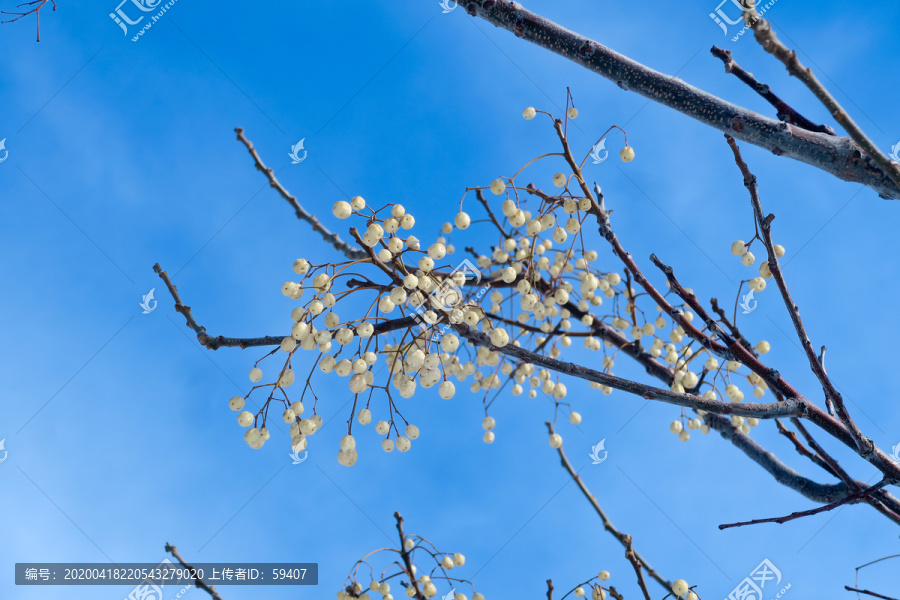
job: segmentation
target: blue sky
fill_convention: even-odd
[[[347,231],[329,212],[333,202],[360,194],[376,205],[399,201],[417,216],[417,230],[431,236],[453,214],[466,186],[483,185],[558,147],[547,121],[520,118],[526,105],[561,114],[568,85],[581,112],[569,135],[581,153],[611,124],[625,128],[638,157],[629,165],[612,158],[586,172],[602,185],[621,241],[650,273],[649,254],[656,251],[701,298],[733,298],[746,271],[729,252],[730,243],[754,231],[746,193],[722,135],[457,10],[443,14],[437,1],[285,3],[271,7],[180,0],[135,43],[108,16],[116,4],[61,2],[55,14],[44,9],[40,44],[35,43],[33,19],[1,26],[0,132],[10,156],[0,165],[0,239],[3,245],[0,327],[5,341],[0,396],[0,432],[9,455],[0,466],[0,516],[6,541],[0,548],[0,598],[124,598],[124,587],[13,587],[14,562],[159,562],[169,541],[190,561],[318,562],[319,587],[221,587],[224,598],[333,598],[356,559],[395,540],[392,513],[403,513],[407,530],[468,558],[458,576],[472,579],[487,598],[543,596],[548,577],[562,591],[606,568],[626,597],[638,597],[631,569],[547,444],[544,421],[554,418],[550,401],[503,395],[490,410],[498,423],[494,445],[481,443],[481,399],[462,391],[449,403],[430,390],[404,402],[422,435],[409,453],[382,453],[374,430],[355,427],[361,458],[351,470],[334,460],[352,396],[328,377],[319,382],[325,428],[312,439],[308,461],[292,466],[283,431],[260,451],[249,450],[226,400],[250,389],[246,373],[263,350],[203,350],[177,313],[151,268],[157,261],[169,272],[199,321],[213,333],[237,336],[287,333],[291,303],[279,293],[295,258],[337,259],[265,182],[232,130],[241,126],[286,187],[330,227]],[[898,531],[869,507],[853,506],[794,522],[718,531],[718,523],[784,514],[812,507],[713,433],[681,444],[666,429],[680,411],[615,392],[607,397],[571,380],[570,401],[585,418],[579,429],[561,421],[566,451],[611,518],[661,574],[699,584],[702,598],[721,598],[766,557],[792,586],[786,597],[840,597],[858,565],[898,551]],[[745,145],[743,154],[759,180],[765,210],[776,213],[774,235],[787,249],[789,281],[815,345],[828,345],[827,365],[863,429],[886,450],[900,441],[894,357],[886,351],[896,327],[896,204],[863,187]],[[714,1],[617,3],[535,0],[527,7],[629,56],[766,115],[774,113],[707,52],[714,43],[734,51],[735,59],[815,122],[829,122],[825,109],[747,36],[734,43],[709,18]],[[893,4],[778,1],[768,13],[783,35],[884,151],[899,140],[895,42],[900,16]],[[822,398],[778,298],[768,290],[741,324],[751,338],[771,341],[769,362],[812,399]],[[765,422],[752,435],[808,477],[829,482]],[[898,588],[896,564],[864,569],[861,586],[889,594]],[[861,480],[876,476],[863,462],[820,435],[826,446]],[[492,243],[473,227],[453,241],[458,246]],[[546,181],[560,166],[548,162],[532,169],[529,181]],[[605,438],[609,460],[590,466],[590,447]],[[287,152],[303,137],[309,158],[292,166]],[[159,306],[145,316],[137,303],[154,286]],[[620,359],[616,374],[641,376]],[[622,139],[612,135],[608,145],[614,158]],[[597,241],[603,264],[616,264]]]

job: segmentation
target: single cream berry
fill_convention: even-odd
[[[529,120],[533,119],[536,115],[536,110],[532,107],[526,107],[528,108],[524,109],[522,115],[524,119]]]
[[[490,338],[492,344],[497,347],[503,347],[507,345],[509,341],[509,336],[505,329],[501,328],[496,328],[491,331]]]
[[[490,186],[491,192],[495,194],[495,195],[499,195],[504,193],[506,188],[505,183],[500,179],[496,179],[491,182]]]
[[[444,399],[451,399],[455,394],[455,387],[453,383],[449,381],[445,381],[440,384],[438,391],[440,397]]]
[[[352,208],[349,202],[343,201],[337,201],[333,206],[333,212],[334,216],[340,219],[345,219],[351,216],[352,212]]]
[[[634,159],[635,155],[634,149],[627,145],[620,151],[620,157],[623,162],[630,162]]]

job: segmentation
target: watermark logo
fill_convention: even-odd
[[[747,5],[748,0],[722,0],[713,13],[709,14],[710,18],[723,30],[723,35],[727,35],[728,31],[727,25],[737,25],[743,22],[743,13],[753,6],[753,0],[749,0],[749,5]],[[740,12],[737,18],[733,19],[728,16],[722,8],[722,6],[729,3],[735,5]]]
[[[163,0],[122,0],[113,12],[108,15],[122,30],[124,35],[129,35],[129,26],[139,25],[146,17],[150,17],[130,40],[136,43],[141,37],[148,30],[174,5],[177,0],[170,0],[162,5]],[[156,11],[155,15],[146,15],[140,13],[148,13]],[[127,11],[122,7],[130,3]],[[129,14],[137,16],[134,20]]]
[[[889,155],[892,160],[896,162],[900,163],[900,140],[898,143],[891,147],[891,152]],[[0,149],[2,149],[2,141],[0,141]]]
[[[165,580],[157,580],[152,578],[148,578],[134,588],[124,600],[164,600],[164,594]],[[167,557],[156,567],[157,572],[166,569],[170,571],[176,567]],[[186,584],[174,597],[175,600],[179,599],[185,594],[187,590],[193,587],[193,584]]]
[[[440,0],[439,4],[443,10],[442,11],[443,15],[444,14],[448,13],[454,10],[458,6],[457,2],[450,0]]]
[[[2,158],[0,158],[0,163],[4,162],[8,157],[9,152],[5,148],[6,137],[5,139],[0,140],[0,151],[2,151]]]
[[[603,162],[608,158],[609,152],[605,148],[605,138],[602,138],[592,149],[590,155],[593,160],[593,164],[599,164]],[[602,158],[599,153],[601,150],[604,151]]]
[[[143,310],[143,314],[148,314],[152,312],[156,307],[158,303],[154,298],[154,294],[155,288],[152,288],[147,294],[142,296],[142,302],[138,305],[145,310]],[[152,301],[152,305],[150,304]]]
[[[442,600],[454,600],[455,594],[455,588],[453,588],[452,590],[442,597]]]
[[[5,438],[1,440],[0,441],[0,452],[2,452],[2,454],[0,454],[0,463],[3,463],[8,457],[8,451],[5,450],[5,444],[6,438]]]
[[[748,314],[754,310],[757,306],[758,302],[754,298],[754,293],[751,289],[748,293],[742,296],[739,305],[743,310],[743,314]]]
[[[299,455],[298,451],[294,450],[289,456],[290,456],[292,460],[294,465],[299,464],[303,462],[307,459],[308,455],[308,451],[304,451],[302,455],[303,456]]]
[[[430,305],[437,309],[448,311],[461,304],[464,298],[464,294],[461,287],[467,284],[477,285],[481,282],[482,276],[480,269],[468,259],[464,259],[444,280],[439,282],[430,293]],[[429,302],[425,301],[416,307],[411,305],[412,311],[411,315],[422,328],[426,329],[431,325],[425,317],[424,313],[428,310]],[[449,323],[445,323],[439,328],[435,327],[432,337],[432,341],[438,342],[443,334],[450,328]],[[470,302],[478,302],[491,287],[489,283],[479,289]],[[436,323],[444,319],[440,315]]]
[[[604,437],[597,445],[591,447],[591,452],[589,455],[592,460],[594,465],[604,462],[607,458],[609,452],[604,449],[605,439]],[[604,451],[602,457],[599,455],[600,451]]]
[[[763,600],[763,590],[768,582],[772,582],[769,587],[770,591],[775,586],[779,585],[782,579],[782,574],[769,559],[764,559],[750,574],[741,581],[738,585],[728,596],[727,600]],[[781,590],[774,595],[776,599],[781,598],[787,590],[792,586],[788,582]]]
[[[900,463],[900,442],[898,444],[892,447],[892,452],[891,457],[896,462]],[[0,442],[0,449],[2,449],[2,442]]]
[[[303,145],[306,138],[302,138],[298,143],[291,147],[291,153],[288,153],[292,160],[292,164],[298,164],[306,159],[307,155],[307,151],[305,150]],[[300,151],[303,151],[302,158],[299,154]]]
[[[709,16],[721,29],[724,35],[728,35],[729,31],[729,26],[741,25],[741,29],[730,39],[735,42],[747,31],[748,27],[744,20],[744,13],[755,8],[760,17],[772,7],[778,0],[770,0],[764,4],[755,2],[757,0],[722,0],[716,8]],[[732,18],[722,7],[729,4],[733,5],[737,10],[737,18]],[[729,7],[729,12],[736,13],[733,9]],[[755,23],[756,18],[750,25]]]

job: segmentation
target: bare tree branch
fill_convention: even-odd
[[[210,586],[198,576],[195,580],[195,586],[209,593],[213,600],[224,600],[217,592],[214,586]],[[177,547],[167,543],[165,547],[166,552],[170,553],[178,560],[182,567],[183,567],[190,572],[195,572],[194,567],[186,563],[177,550]]]
[[[614,536],[626,549],[632,551],[632,557],[628,559],[635,561],[646,570],[648,575],[658,582],[667,592],[673,593],[672,584],[651,567],[649,563],[632,547],[632,540],[630,535],[620,532],[610,520],[596,498],[589,490],[568,459],[561,445],[557,450],[562,465],[577,484],[596,512],[601,519],[604,529]],[[546,422],[550,434],[556,433],[551,422]]]
[[[414,599],[419,600],[425,600],[425,597],[419,587],[419,584],[415,574],[412,569],[412,564],[410,555],[405,545],[406,539],[402,526],[403,518],[399,512],[395,512],[394,516],[397,522],[396,526],[400,537],[400,551],[406,573],[410,579],[410,584],[415,591]]]
[[[639,586],[644,596],[645,600],[651,600],[651,597],[645,582],[642,570],[642,564],[633,548],[633,543],[632,536],[627,535],[625,536],[626,550],[625,555],[634,568]]]
[[[884,600],[899,600],[896,598],[887,596],[873,592],[868,590],[860,589],[849,586],[845,586],[846,590],[868,595],[877,598]]]
[[[830,400],[835,408],[837,415],[851,436],[860,455],[865,456],[873,452],[875,448],[874,443],[863,435],[849,415],[842,397],[835,387],[826,373],[822,362],[816,354],[799,314],[799,308],[793,300],[789,291],[777,257],[775,252],[771,234],[771,223],[775,216],[771,214],[764,218],[755,177],[749,170],[741,155],[740,150],[732,137],[725,135],[733,152],[735,160],[744,178],[744,184],[749,192],[754,213],[764,243],[768,252],[768,266],[775,280],[812,370],[818,379],[825,393],[826,400]]]
[[[544,367],[555,372],[602,384],[646,399],[723,414],[729,414],[767,419],[782,416],[792,416],[800,413],[800,401],[789,398],[782,402],[764,403],[736,403],[707,399],[700,396],[658,388],[591,369],[587,367],[537,354],[528,350],[511,344],[501,347],[494,346],[487,335],[463,323],[450,326],[453,330],[475,346],[483,347],[534,365]]]
[[[36,15],[37,37],[37,42],[40,42],[40,11],[44,6],[48,0],[33,0],[19,4],[17,8],[28,6],[34,7],[23,12],[9,11],[0,11],[0,14],[15,15],[15,18],[4,21],[1,23],[13,23],[32,13]],[[52,10],[56,12],[57,5],[55,0],[49,0],[52,5]]]
[[[338,234],[331,232],[320,223],[316,217],[305,210],[295,197],[288,192],[276,178],[273,170],[265,166],[253,145],[245,136],[241,127],[234,128],[238,138],[247,148],[254,160],[255,167],[265,175],[269,181],[270,186],[276,190],[293,208],[297,217],[311,225],[314,231],[318,233],[337,250],[351,260],[357,260],[367,256],[363,252],[341,239]]]
[[[285,336],[269,336],[250,338],[230,338],[222,336],[213,337],[206,333],[206,328],[198,324],[192,315],[191,307],[183,304],[176,286],[172,283],[167,274],[158,263],[153,266],[153,269],[165,283],[175,302],[175,310],[184,316],[188,327],[195,331],[199,342],[208,349],[215,350],[221,347],[238,347],[244,349],[250,347],[279,345]]]
[[[166,285],[175,302],[175,310],[185,317],[187,326],[196,332],[198,341],[209,350],[216,350],[223,347],[237,347],[243,349],[255,347],[280,345],[285,336],[268,336],[248,338],[238,338],[219,336],[211,336],[206,333],[206,328],[198,324],[192,315],[191,307],[183,304],[176,286],[171,281],[167,273],[156,263],[153,268]],[[414,326],[418,321],[413,317],[409,316],[396,319],[382,321],[374,325],[374,334],[381,334]],[[355,332],[354,326],[349,328]]]
[[[848,133],[853,140],[896,184],[900,183],[900,166],[890,160],[868,137],[814,75],[811,69],[804,66],[798,59],[795,51],[791,50],[778,39],[767,20],[760,18],[754,7],[749,13],[755,38],[765,50],[777,58],[786,66],[789,73],[801,80],[828,110],[831,115]]]
[[[843,180],[860,183],[876,191],[883,198],[900,199],[900,187],[892,174],[894,169],[888,169],[878,157],[879,151],[868,149],[864,153],[859,144],[852,139],[813,132],[791,124],[769,118],[726,101],[673,77],[658,72],[526,9],[519,3],[508,0],[475,0],[465,4],[468,12],[533,43],[560,55],[614,82],[622,89],[635,92],[746,142],[769,150],[777,155],[795,159],[830,173]]]
[[[877,484],[859,491],[840,500],[820,507],[804,511],[795,512],[785,516],[752,520],[750,521],[726,524],[721,524],[717,527],[721,530],[736,527],[773,522],[780,524],[796,519],[828,511],[848,503],[856,502],[868,496],[887,485],[889,481],[883,480]]]
[[[757,93],[779,111],[776,116],[781,120],[810,131],[824,133],[830,135],[835,135],[834,129],[826,125],[814,123],[799,113],[773,92],[769,86],[756,80],[754,76],[739,66],[732,56],[732,51],[713,46],[711,50],[712,55],[723,61],[726,72],[734,75]]]

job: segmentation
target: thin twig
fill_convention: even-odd
[[[626,550],[625,555],[634,568],[639,586],[644,596],[645,600],[651,600],[651,597],[646,585],[642,570],[642,564],[633,548],[632,542],[633,544],[632,536],[628,535],[625,536]]]
[[[760,519],[756,519],[749,521],[726,524],[721,524],[717,527],[721,530],[736,527],[773,522],[780,524],[800,518],[832,510],[842,505],[860,500],[889,484],[887,480],[882,481],[870,487],[850,495],[836,502],[812,509],[804,511],[795,512],[785,516]]]
[[[198,324],[192,315],[191,307],[183,304],[176,286],[171,281],[167,273],[157,264],[153,265],[153,269],[165,283],[175,302],[175,310],[184,316],[188,327],[196,332],[198,341],[208,349],[213,350],[223,347],[238,347],[244,349],[251,347],[279,345],[285,336],[267,336],[252,338],[232,338],[221,336],[211,336],[206,333],[206,328]]]
[[[658,72],[603,45],[534,13],[513,0],[474,0],[464,3],[468,13],[513,33],[518,37],[551,51],[602,76],[627,91],[633,91],[653,101],[669,107],[720,131],[727,132],[741,140],[766,149],[776,154],[804,162],[846,181],[858,182],[871,188],[885,198],[900,198],[900,186],[881,162],[862,160],[849,138],[813,132],[778,121],[736,105],[695,87],[678,78]]]
[[[484,196],[481,188],[475,190],[477,199],[481,204],[487,213],[490,219],[503,237],[507,238],[511,237],[505,230],[502,225],[498,220]]]
[[[209,585],[198,576],[195,580],[195,586],[209,593],[213,600],[223,600],[221,596],[216,591],[215,587]],[[167,543],[165,547],[166,552],[171,553],[188,572],[195,572],[195,568],[188,564],[187,564],[177,551],[177,547]]]
[[[396,526],[400,537],[400,551],[406,573],[410,579],[410,584],[416,592],[413,597],[417,600],[425,600],[425,597],[419,587],[418,581],[412,569],[412,564],[410,555],[405,546],[406,538],[402,527],[403,519],[399,512],[395,512],[394,516],[397,522]]]
[[[13,23],[32,13],[36,14],[37,38],[37,42],[40,42],[40,11],[49,0],[31,0],[33,1],[24,2],[18,5],[18,9],[24,6],[32,6],[37,5],[36,7],[24,12],[16,12],[0,11],[0,14],[17,15],[15,18],[4,21],[1,23]],[[52,10],[56,12],[57,5],[55,0],[50,0],[52,4]]]
[[[365,253],[341,239],[338,234],[331,232],[320,223],[316,217],[305,210],[295,197],[288,192],[276,178],[273,170],[265,166],[253,145],[245,136],[242,128],[237,127],[235,131],[237,135],[237,139],[245,145],[254,160],[256,168],[266,176],[271,187],[275,189],[293,208],[297,217],[311,225],[314,231],[318,233],[337,250],[351,260],[356,260],[366,257]]]
[[[672,584],[651,567],[648,562],[631,546],[631,536],[620,532],[611,522],[603,509],[599,504],[596,498],[589,490],[569,461],[561,445],[557,450],[563,467],[567,470],[570,475],[577,484],[596,512],[601,519],[604,529],[614,536],[627,550],[631,550],[634,559],[646,570],[648,575],[658,582],[667,592],[672,592]],[[555,432],[552,423],[545,422],[551,435]]]
[[[176,286],[171,281],[167,273],[156,263],[153,268],[166,285],[175,302],[175,310],[185,317],[187,326],[196,332],[198,341],[209,350],[216,350],[223,347],[237,347],[243,349],[255,347],[280,345],[285,336],[269,336],[246,338],[237,338],[221,336],[211,336],[206,333],[206,328],[198,323],[193,316],[191,307],[183,304]],[[385,321],[380,321],[374,325],[374,334],[381,334],[408,328],[418,323],[415,317],[409,316]],[[351,331],[355,331],[356,327],[348,327]]]
[[[887,596],[873,592],[868,590],[860,589],[849,586],[845,586],[846,590],[868,595],[884,600],[899,600],[896,598]]]
[[[814,123],[799,113],[773,92],[769,86],[756,80],[754,76],[739,66],[733,58],[731,50],[725,50],[713,45],[711,51],[712,55],[723,61],[726,72],[734,75],[756,92],[777,110],[777,117],[783,121],[810,131],[828,134],[832,136],[836,134],[833,129],[827,125]]]
[[[791,296],[778,259],[775,253],[771,232],[771,225],[774,215],[764,217],[755,176],[750,171],[741,154],[739,147],[733,138],[725,135],[733,154],[735,162],[743,175],[745,187],[748,189],[755,217],[758,224],[762,239],[768,251],[768,265],[779,290],[812,370],[818,379],[825,393],[825,398],[832,401],[839,419],[844,424],[854,441],[858,453],[864,457],[875,449],[874,443],[863,435],[849,415],[841,395],[837,390],[826,373],[813,347],[799,314],[799,308]]]
[[[832,116],[847,132],[855,143],[875,162],[878,167],[892,179],[895,184],[900,184],[900,166],[893,162],[875,145],[810,70],[800,62],[795,51],[791,50],[778,39],[769,22],[758,15],[755,9],[750,9],[750,19],[756,19],[751,25],[755,38],[765,50],[780,60],[786,67],[789,73],[801,80],[826,108]]]

